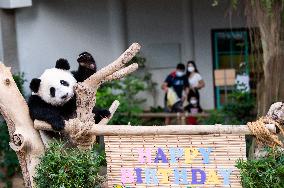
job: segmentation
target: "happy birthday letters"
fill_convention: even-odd
[[[149,185],[166,184],[193,185],[199,185],[203,184],[216,185],[221,184],[226,185],[230,185],[230,176],[233,170],[228,168],[208,169],[204,167],[205,165],[210,164],[210,155],[212,152],[212,148],[193,148],[195,147],[184,148],[178,147],[164,148],[158,147],[160,148],[137,148],[136,151],[138,156],[137,161],[142,166],[133,168],[121,168],[121,182],[123,185],[130,184],[140,184],[145,183]],[[179,167],[183,164],[192,164],[194,160],[201,160],[200,164],[203,164],[203,168],[199,167],[185,168]],[[170,176],[173,177],[173,182],[170,181]]]

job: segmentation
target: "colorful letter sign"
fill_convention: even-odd
[[[170,187],[170,185],[180,187],[233,187],[241,187],[239,173],[235,166],[236,159],[245,159],[245,140],[244,136],[230,135],[189,135],[187,136],[162,135],[158,136],[106,136],[105,139],[108,170],[108,187],[127,187],[131,188],[136,187]]]

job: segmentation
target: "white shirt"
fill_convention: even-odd
[[[200,80],[201,82],[202,78],[200,74],[198,73],[194,73],[194,75],[188,78],[188,79],[190,86],[190,87],[194,88],[198,86]]]

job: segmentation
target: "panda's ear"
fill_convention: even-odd
[[[56,64],[55,68],[66,70],[69,70],[70,68],[70,64],[69,66],[68,60],[61,58],[56,61]]]
[[[30,87],[31,90],[36,93],[38,92],[41,80],[37,78],[35,78],[31,80]]]

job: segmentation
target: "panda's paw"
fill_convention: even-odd
[[[62,131],[64,129],[65,125],[64,120],[62,119],[55,121],[52,123],[52,126],[53,130],[58,131]]]
[[[94,116],[95,122],[95,123],[99,123],[103,118],[110,118],[111,114],[109,110],[102,109],[104,110],[99,110],[95,112],[95,118]]]
[[[103,118],[109,118],[111,115],[110,111],[106,109],[103,109],[102,111],[101,109],[99,115]]]
[[[81,55],[80,53],[77,59],[77,63],[78,61],[79,65],[88,69],[90,69],[96,72],[96,63],[93,57],[90,53],[86,52],[82,52]]]

